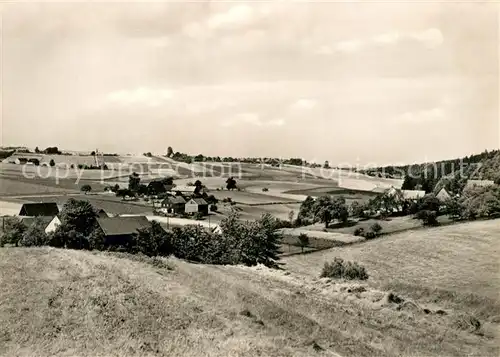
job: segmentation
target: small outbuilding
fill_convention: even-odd
[[[209,206],[207,202],[202,198],[191,198],[185,205],[185,212],[193,214],[197,213],[201,213],[205,216],[208,215],[209,211]]]
[[[438,198],[441,202],[445,202],[451,199],[452,197],[448,191],[444,187],[436,194],[436,198]]]
[[[135,235],[138,233],[138,229],[147,228],[150,224],[148,220],[145,216],[129,216],[125,217],[115,217],[97,218],[98,229],[100,229],[104,236],[104,244],[106,247],[115,246],[126,246],[132,242]]]
[[[167,213],[172,213],[181,214],[185,212],[185,210],[186,200],[181,196],[167,196],[161,203],[161,208],[167,211]]]

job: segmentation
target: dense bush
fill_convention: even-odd
[[[4,231],[1,237],[0,246],[4,246],[5,244],[9,244],[13,245],[18,246],[20,242],[23,237],[23,235],[27,228],[23,222],[16,218],[12,217],[12,218],[5,219],[4,226]]]
[[[331,263],[326,262],[321,273],[320,277],[324,277],[336,279],[357,280],[364,280],[368,279],[368,275],[364,267],[355,262],[345,261],[340,258],[334,258],[334,261]]]
[[[45,233],[43,224],[39,221],[35,219],[35,222],[28,227],[23,234],[20,243],[20,245],[27,247],[36,246],[40,246],[47,245],[48,241],[47,233]]]
[[[369,231],[365,233],[364,236],[367,239],[373,239],[377,236],[376,235],[373,231]]]
[[[210,207],[210,211],[213,212],[217,212],[218,208],[215,204],[211,204]]]
[[[421,220],[424,226],[436,226],[440,224],[437,220],[437,213],[434,211],[426,210],[422,210],[424,211],[419,211],[416,216],[417,219]]]
[[[364,228],[360,227],[359,227],[355,229],[354,232],[354,236],[363,236],[364,234]]]
[[[379,235],[383,228],[382,227],[379,223],[378,224],[377,222],[373,224],[370,228],[372,232],[376,235]]]
[[[239,264],[252,265],[261,264],[271,267],[277,267],[278,263],[282,236],[278,229],[280,221],[268,214],[255,221],[240,221],[237,215],[233,214],[221,222],[222,234],[215,233],[199,225],[184,226],[180,228],[176,227],[171,231],[165,231],[158,222],[152,221],[150,225],[123,239],[118,242],[109,242],[97,224],[96,217],[96,210],[86,201],[77,201],[70,198],[61,211],[61,223],[54,232],[47,237],[41,225],[35,224],[27,228],[17,219],[8,221],[6,225],[6,231],[2,238],[2,244],[18,244],[26,246],[48,245],[61,248],[78,249],[105,250],[141,254],[149,256],[166,256],[173,254],[179,258],[207,264]]]

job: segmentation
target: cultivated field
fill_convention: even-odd
[[[500,263],[499,259],[500,249],[500,220],[493,220],[459,224],[436,228],[405,232],[347,247],[335,248],[308,256],[296,256],[285,259],[287,268],[298,274],[313,275],[320,271],[325,261],[333,261],[334,257],[340,257],[347,260],[353,260],[365,265],[370,275],[370,284],[378,288],[392,290],[400,294],[425,301],[468,310],[488,319],[498,319],[500,315],[500,304],[498,292],[500,291]]]
[[[0,354],[6,356],[28,356],[39,355],[62,356],[72,355],[85,356],[107,355],[122,356],[326,356],[464,356],[468,355],[493,356],[499,354],[493,334],[487,328],[480,334],[454,328],[454,311],[446,315],[407,308],[405,304],[391,302],[383,292],[372,290],[354,293],[357,284],[340,283],[333,284],[321,279],[303,278],[292,273],[261,268],[231,267],[191,264],[174,259],[156,261],[139,257],[129,258],[117,255],[45,248],[2,248],[0,252],[0,270],[2,274],[2,288],[0,292]],[[312,254],[309,261],[316,260]]]

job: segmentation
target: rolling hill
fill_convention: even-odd
[[[43,248],[1,248],[0,253],[1,288],[0,293],[0,355],[9,356],[93,356],[97,355],[128,356],[343,356],[459,356],[472,354],[486,356],[498,355],[497,341],[486,323],[479,331],[456,327],[457,311],[442,311],[435,307],[425,310],[408,300],[404,302],[393,295],[365,284],[351,283],[334,283],[318,277],[316,267],[304,274],[294,272],[292,260],[286,261],[285,269],[290,263],[292,270],[271,270],[263,267],[215,266],[188,263],[175,259],[155,259],[107,253]],[[303,256],[312,262],[317,260],[314,254]]]

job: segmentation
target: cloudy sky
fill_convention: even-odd
[[[42,3],[9,3],[2,6],[2,145],[57,146],[66,149],[164,153],[170,144],[177,151],[212,155],[301,157],[308,160],[329,160],[334,163],[367,163],[412,162],[452,157],[499,147],[499,41],[498,6],[493,4],[409,2],[290,2],[142,2],[102,2]]]

